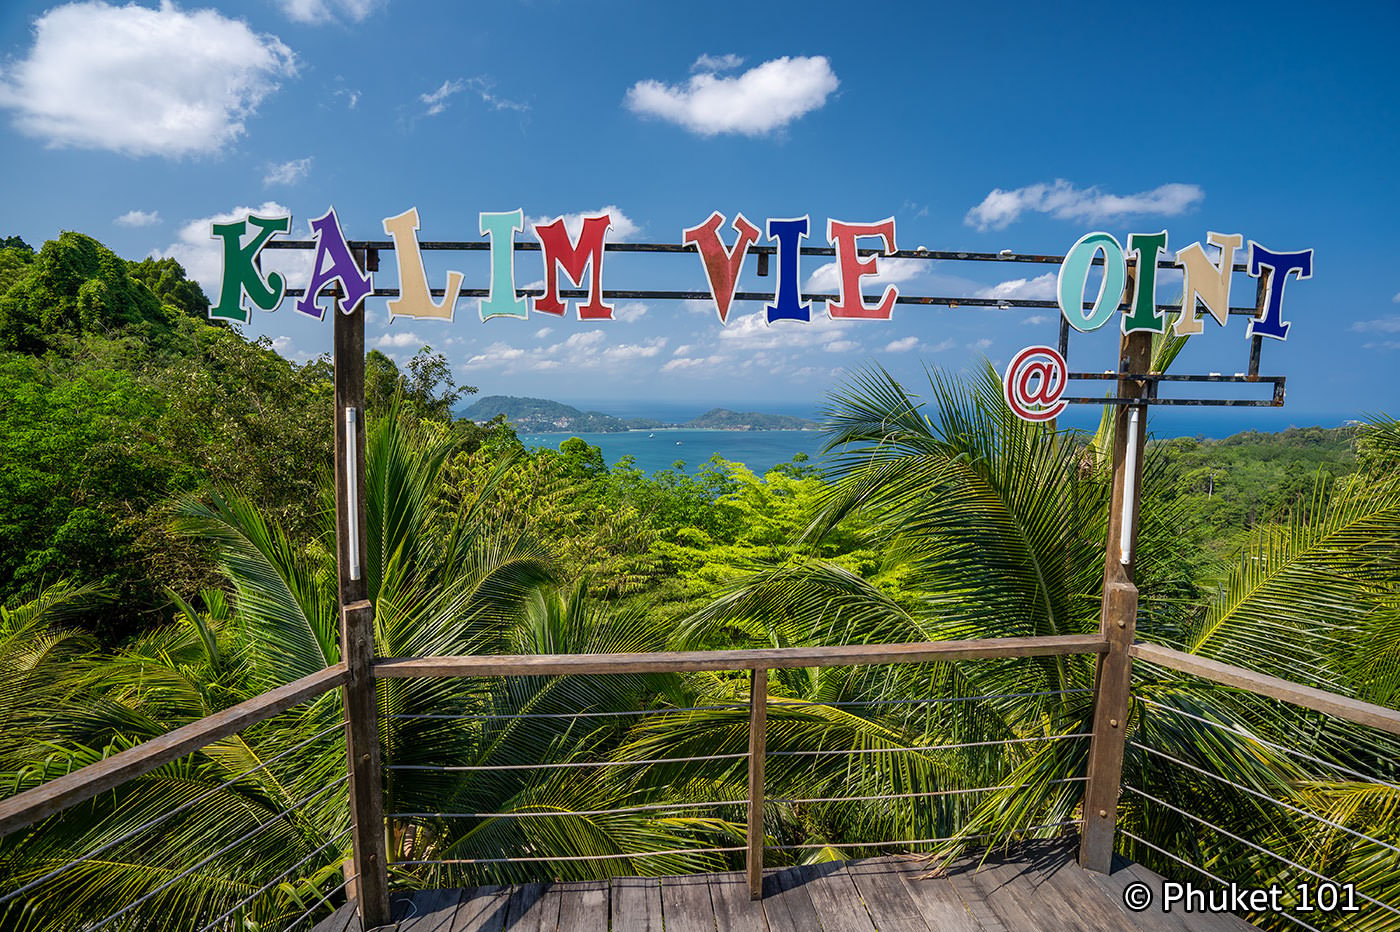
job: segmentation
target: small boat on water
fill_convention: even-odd
[[[649,433],[649,438],[654,438],[655,436],[655,434],[653,433]]]

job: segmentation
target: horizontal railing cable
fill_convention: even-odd
[[[348,782],[349,773],[309,794],[260,824],[234,841],[178,874],[166,882],[115,913],[111,914],[90,928],[88,932],[97,932],[169,888],[186,877],[264,831],[281,824],[280,819],[326,792]]]
[[[766,751],[768,757],[787,756],[857,755],[960,749],[1065,739],[1092,738],[1092,733],[1069,733],[1071,734],[1027,737],[977,742],[970,742],[908,747],[861,749],[831,749],[776,751]]]
[[[768,801],[792,804],[873,801],[924,798],[954,795],[965,795],[974,793],[1021,788],[1022,784],[1006,784],[997,786],[951,789],[911,793],[838,797],[802,798],[788,798],[768,795]],[[1072,777],[1046,781],[1043,785],[1050,785],[1087,782],[1088,777]]]
[[[612,766],[624,766],[681,762],[693,762],[748,758],[748,753],[724,754],[669,758],[594,762],[559,762],[520,764],[482,765],[390,765],[387,769],[397,771],[470,772],[576,768],[598,768]]]
[[[638,857],[648,857],[681,854],[688,855],[737,852],[748,850],[743,846],[693,849],[666,849],[642,852],[599,855],[543,856],[467,859],[434,859],[400,860],[392,862],[395,866],[410,865],[463,865],[585,861],[598,860],[613,860]]]
[[[1139,697],[1138,701],[1147,706],[1185,717],[1228,732],[1255,742],[1261,745],[1332,769],[1400,792],[1400,785],[1349,768],[1343,765],[1317,757],[1297,749],[1274,743],[1243,730],[1224,723],[1214,721],[1195,714],[1144,698]]]
[[[233,785],[248,776],[303,748],[333,731],[345,727],[344,720],[324,730],[220,784],[110,841],[13,891],[0,896],[0,907],[44,883],[61,875],[70,869],[102,854],[135,835],[146,831],[169,818],[210,798],[220,791]]]
[[[342,890],[359,877],[358,873],[348,878],[325,894],[308,908],[301,913],[288,925],[284,926],[282,932],[289,932],[294,929],[317,909],[324,904],[328,904],[331,897]]]
[[[837,843],[813,843],[797,845],[767,845],[765,850],[811,850],[827,848],[836,849],[889,847],[942,843],[993,837],[988,833],[972,835],[917,839],[897,839],[888,841]],[[1074,820],[1062,821],[1029,826],[1015,830],[1015,834],[1080,824]]]
[[[1125,828],[1120,827],[1119,832],[1126,837],[1142,845],[1215,881],[1222,888],[1228,888],[1230,884],[1210,871],[1178,856],[1138,836]],[[1279,913],[1310,932],[1323,932],[1315,927],[1294,917],[1285,911]]]
[[[335,844],[350,833],[351,828],[347,827],[330,839],[324,842],[295,864],[283,871],[262,887],[243,899],[199,929],[198,932],[207,932],[220,922],[258,897],[266,892],[313,859],[327,848]]]
[[[1340,886],[1339,882],[1328,876],[1320,873],[1205,820],[1181,808],[1125,783],[1122,788],[1159,805],[1173,812],[1186,817],[1222,835],[1270,857],[1297,870],[1304,872],[1320,880]],[[1363,892],[1352,884],[1356,896],[1400,917],[1400,910]]]
[[[1077,694],[1091,694],[1094,690],[1087,688],[981,695],[957,697],[903,699],[847,700],[826,702],[770,697],[770,705],[797,706],[837,707],[881,705],[929,705],[1008,698],[1030,698]]]
[[[393,720],[483,720],[548,719],[571,719],[589,717],[612,717],[639,716],[685,712],[735,710],[748,710],[748,704],[723,705],[614,711],[587,711],[575,713],[528,713],[506,714],[444,714],[422,713],[398,713],[386,717]]]
[[[1351,835],[1362,840],[1376,844],[1400,855],[1400,846],[1393,845],[1301,808],[1197,766],[1154,748],[1143,745],[1136,741],[1128,741],[1130,745],[1146,752],[1157,756],[1257,798],[1271,802],[1298,815],[1311,819]]]
[[[501,818],[517,818],[551,816],[589,816],[729,806],[734,805],[745,805],[749,802],[745,799],[702,802],[655,804],[608,809],[574,811],[570,810],[482,813],[409,812],[403,813],[390,813],[387,818],[474,818],[478,819]]]

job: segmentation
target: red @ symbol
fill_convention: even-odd
[[[1029,346],[1017,353],[1006,369],[1003,381],[1004,397],[1012,411],[1020,418],[1030,421],[1042,421],[1056,418],[1068,404],[1059,400],[1068,382],[1067,364],[1059,352],[1048,346]]]

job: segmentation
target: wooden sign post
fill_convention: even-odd
[[[334,318],[336,531],[338,554],[342,660],[347,664],[349,676],[343,689],[354,880],[353,888],[365,930],[389,923],[385,829],[378,724],[378,706],[372,666],[375,651],[373,605],[369,602],[366,574],[364,372],[364,301],[348,313],[342,313],[338,287],[332,313]],[[355,257],[371,269],[377,265],[377,252],[370,250]]]

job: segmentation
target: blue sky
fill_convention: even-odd
[[[1169,232],[1173,250],[1222,231],[1280,250],[1316,249],[1313,279],[1289,282],[1284,315],[1295,324],[1286,345],[1267,340],[1263,372],[1288,375],[1288,407],[1219,416],[1269,429],[1400,409],[1400,264],[1394,260],[1400,135],[1394,43],[1400,12],[1394,3],[1359,4],[1343,16],[1318,16],[1316,4],[1146,5],[907,5],[867,11],[847,3],[715,4],[506,2],[475,4],[366,0],[263,0],[207,6],[8,3],[0,13],[0,140],[4,156],[0,227],[36,245],[69,228],[92,234],[128,258],[174,254],[212,290],[219,268],[209,220],[270,203],[293,213],[297,235],[333,204],[350,239],[385,239],[381,220],[417,206],[424,239],[476,239],[479,212],[520,209],[532,220],[612,208],[615,237],[671,244],[715,210],[754,221],[808,215],[819,246],[828,220],[897,220],[900,248],[1061,254],[1085,232]],[[737,303],[723,328],[711,306],[623,301],[612,323],[546,317],[479,322],[475,299],[462,299],[453,323],[386,318],[382,299],[371,299],[368,341],[404,362],[425,342],[451,359],[457,379],[490,394],[532,395],[586,403],[686,402],[774,410],[817,405],[855,369],[878,361],[914,385],[924,365],[965,370],[985,355],[1000,368],[1023,345],[1055,342],[1054,312],[896,308],[891,322],[832,322],[816,304],[813,324],[765,323],[761,303]],[[904,293],[1053,297],[1053,266],[918,262],[883,266]],[[603,280],[608,288],[704,288],[697,257],[609,255]],[[1248,361],[1242,318],[1221,329],[1210,320],[1176,365],[1178,371],[1241,371]],[[249,325],[294,360],[330,350],[330,324],[298,318],[288,302]],[[1112,366],[1117,336],[1108,327],[1073,341],[1072,368]],[[427,259],[435,286],[452,267],[483,288],[487,261],[480,253]],[[518,284],[544,277],[537,252],[517,257]],[[801,278],[821,290],[823,259],[804,257]],[[1236,275],[1232,304],[1252,301],[1253,279]],[[747,262],[739,289],[772,290]],[[378,282],[393,285],[392,260]],[[1169,280],[1158,299],[1176,299]]]

